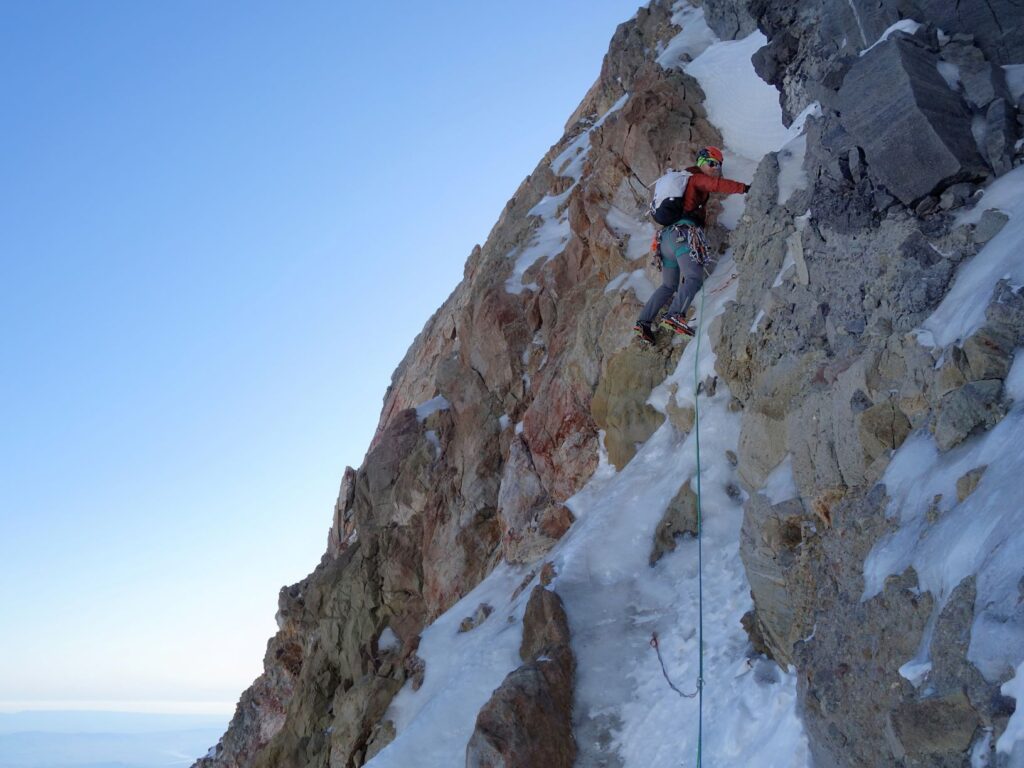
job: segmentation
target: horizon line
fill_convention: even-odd
[[[233,715],[236,706],[235,702],[215,701],[135,700],[0,700],[0,714],[17,714],[42,712],[132,714],[175,715]]]

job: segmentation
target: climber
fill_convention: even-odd
[[[662,227],[653,245],[661,264],[662,285],[656,289],[644,307],[634,328],[637,337],[646,344],[654,341],[652,322],[657,314],[675,293],[675,299],[659,325],[676,333],[691,336],[695,333],[685,321],[685,313],[713,265],[708,263],[707,244],[704,231],[706,207],[710,194],[740,194],[749,191],[749,185],[722,177],[723,154],[717,147],[707,146],[698,152],[695,165],[681,172],[669,171],[655,183],[655,198],[651,205],[652,216]]]

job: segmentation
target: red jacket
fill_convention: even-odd
[[[749,186],[744,183],[724,178],[718,178],[706,175],[695,165],[685,169],[692,174],[687,183],[683,199],[683,206],[687,216],[694,219],[701,226],[705,224],[706,207],[710,194],[737,194],[746,192]]]

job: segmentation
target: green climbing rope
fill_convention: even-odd
[[[698,734],[696,768],[701,768],[702,760],[702,728],[704,678],[703,671],[704,662],[703,655],[704,648],[703,637],[702,543],[703,539],[702,522],[701,489],[700,430],[699,407],[699,392],[700,384],[699,377],[700,345],[704,312],[705,291],[702,283],[700,294],[701,297],[697,330],[694,369],[694,422],[696,445],[696,477],[697,483],[696,496],[698,555],[698,602],[699,624],[698,633],[699,655],[699,673],[697,685],[698,693]]]

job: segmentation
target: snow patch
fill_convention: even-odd
[[[1016,754],[1024,751],[1024,662],[1016,667],[1014,677],[1002,685],[1000,690],[1003,695],[1013,697],[1016,701],[1017,706],[997,744],[997,752],[1004,754]]]
[[[655,237],[656,230],[653,223],[637,221],[634,217],[613,206],[606,216],[606,223],[617,236],[627,238],[626,257],[630,260],[636,260],[646,256],[649,252],[651,240]]]
[[[961,83],[961,76],[959,66],[952,62],[940,61],[937,64],[938,71],[952,91],[959,92]]]
[[[792,454],[787,454],[786,458],[770,473],[764,486],[761,490],[762,495],[766,496],[773,505],[799,497],[799,492],[794,477],[793,471]]]
[[[1019,103],[1024,95],[1024,64],[1003,65],[1005,74],[1007,85],[1015,102]]]
[[[524,284],[523,277],[528,270],[541,259],[552,260],[563,252],[572,235],[567,209],[559,212],[571,193],[573,187],[558,196],[546,196],[528,212],[528,216],[539,216],[541,222],[530,241],[524,248],[514,250],[509,254],[509,258],[515,257],[512,274],[506,281],[505,288],[508,293],[520,294],[527,290],[538,290],[536,283]]]
[[[805,133],[787,143],[778,153],[779,172],[778,181],[778,193],[777,202],[780,206],[785,204],[796,191],[806,189],[808,185],[808,178],[803,166],[807,147],[807,141]]]
[[[706,96],[705,104],[710,122],[721,129],[725,145],[734,153],[752,161],[758,161],[769,152],[777,150],[799,134],[784,127],[777,91],[758,77],[749,60],[756,51],[768,43],[763,33],[756,32],[741,40],[720,42],[711,46],[684,68],[698,80]],[[729,178],[738,178],[730,172]]]
[[[620,274],[607,285],[605,289],[606,295],[621,290],[632,290],[640,303],[646,303],[656,288],[647,276],[644,269],[639,269],[631,272]]]
[[[910,35],[913,35],[921,28],[922,24],[912,19],[904,19],[895,23],[886,29],[875,43],[860,52],[859,56],[863,56],[868,52],[888,39],[895,33],[900,32]]]
[[[924,323],[921,330],[928,332],[938,346],[944,346],[968,337],[984,323],[986,310],[997,282],[1004,277],[1016,285],[1024,284],[1024,259],[1020,259],[1020,250],[1024,242],[1024,165],[999,178],[987,188],[980,202],[971,210],[957,216],[957,224],[975,224],[987,209],[1001,210],[1009,216],[1009,221],[997,235],[989,241],[979,253],[959,266],[953,285],[936,310]],[[929,338],[919,334],[919,339]]]
[[[656,60],[659,65],[666,69],[681,67],[687,62],[702,54],[709,47],[719,41],[706,22],[703,9],[694,7],[686,0],[682,0],[673,6],[672,23],[681,28],[681,32],[671,39]]]
[[[415,692],[408,683],[394,699],[385,716],[395,722],[397,738],[366,765],[376,768],[406,768],[413,765],[423,768],[446,768],[465,763],[465,749],[473,730],[477,714],[507,674],[520,665],[519,648],[522,636],[522,618],[530,593],[527,589],[514,600],[510,597],[523,580],[526,570],[503,564],[454,606],[423,631],[417,653],[427,664],[421,689]],[[459,625],[464,617],[473,613],[482,602],[494,606],[503,620],[484,622],[472,632],[459,633]]]
[[[556,176],[570,177],[578,183],[582,175],[583,165],[590,151],[590,134],[596,129],[603,125],[608,118],[623,107],[628,100],[630,94],[626,93],[616,101],[614,105],[606,112],[591,126],[574,139],[560,154],[553,159],[550,166],[552,171]]]
[[[935,599],[934,613],[909,673],[929,662],[929,646],[935,620],[959,584],[968,576],[976,576],[977,598],[967,657],[992,683],[1005,677],[1024,660],[1024,614],[1018,609],[1019,585],[1024,574],[1024,562],[1018,554],[1024,550],[1024,508],[1015,501],[1024,495],[1024,453],[1019,448],[1024,426],[1024,355],[1018,353],[1007,381],[1007,393],[1016,398],[1010,411],[997,426],[940,455],[929,432],[914,433],[896,452],[882,479],[890,499],[887,515],[897,521],[898,529],[875,544],[864,564],[865,589],[861,599],[868,600],[882,591],[886,577],[915,568],[921,590],[931,592]],[[973,469],[986,467],[977,488],[960,503],[957,496],[956,481]]]
[[[440,411],[450,409],[451,406],[448,400],[442,396],[437,396],[421,404],[416,407],[416,417],[420,423],[424,422],[428,417]]]
[[[397,650],[400,646],[400,640],[390,626],[384,629],[378,639],[378,648],[382,651],[388,651]]]

